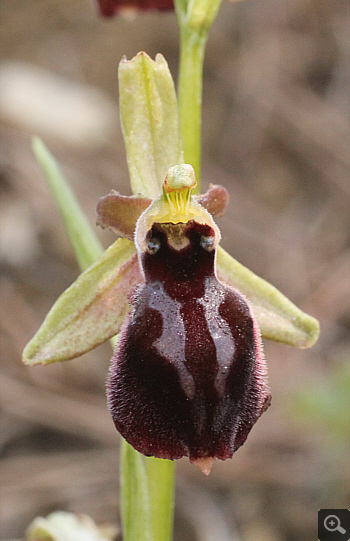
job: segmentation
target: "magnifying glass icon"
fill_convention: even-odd
[[[325,518],[324,522],[324,526],[328,531],[332,532],[337,531],[341,533],[341,534],[345,534],[346,530],[345,529],[341,527],[340,519],[335,515],[329,515]]]

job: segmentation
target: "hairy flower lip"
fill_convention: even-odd
[[[152,245],[138,246],[139,258],[145,280],[133,293],[132,310],[121,331],[121,338],[114,352],[107,387],[108,403],[116,428],[131,445],[142,454],[173,460],[187,455],[207,476],[215,459],[226,460],[244,443],[253,425],[269,405],[270,395],[267,383],[267,372],[259,329],[248,301],[237,291],[217,280],[215,262],[216,251],[202,241],[216,235],[215,224],[206,222],[200,223],[193,219],[185,223],[169,224],[153,222],[151,230],[147,232],[147,239],[152,241]],[[147,220],[148,208],[144,214]]]
[[[174,10],[174,4],[173,0],[97,0],[98,7],[101,15],[107,17],[112,17],[119,13],[130,11],[169,11]]]

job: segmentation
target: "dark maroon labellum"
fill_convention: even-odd
[[[208,224],[200,224],[192,220],[185,224],[153,224],[147,236],[147,251],[140,256],[146,282],[135,291],[132,302],[133,311],[123,328],[120,341],[113,356],[108,385],[108,402],[116,428],[129,443],[141,453],[167,459],[177,459],[185,455],[195,462],[212,458],[227,459],[244,443],[251,428],[269,404],[270,396],[266,381],[266,372],[259,332],[246,301],[238,292],[218,281],[215,272],[214,230]]]
[[[174,9],[174,4],[173,0],[97,0],[99,7],[101,15],[108,17],[110,17],[121,11],[126,10],[144,11],[157,10],[165,11]]]

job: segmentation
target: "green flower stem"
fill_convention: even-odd
[[[153,541],[171,541],[172,537],[173,523],[174,499],[174,488],[175,462],[170,460],[159,459],[149,456],[146,460],[146,469],[148,477],[149,489],[149,496],[150,500]]]
[[[131,446],[122,438],[120,450],[120,482],[121,510],[123,533],[123,541],[155,541],[156,538],[152,534],[152,529],[153,523],[156,527],[159,522],[158,517],[151,514],[151,505],[150,501],[148,480],[144,458]],[[162,519],[162,510],[159,518]]]
[[[159,459],[152,457],[144,458],[122,438],[120,456],[120,474],[121,508],[124,541],[172,541],[174,501],[174,475],[175,465],[173,461]]]
[[[182,135],[185,163],[191,164],[194,168],[198,184],[197,190],[199,190],[200,175],[201,169],[201,130],[202,96],[203,64],[204,54],[207,37],[206,33],[202,34],[190,31],[185,27],[180,30],[181,41],[180,52],[180,63],[178,89],[179,111],[180,130]]]
[[[210,28],[216,16],[222,0],[175,0],[175,5],[180,31],[180,60],[178,90],[179,114],[180,128],[183,144],[185,163],[191,164],[194,168],[198,184],[197,192],[200,188],[201,156],[201,128],[202,106],[203,66],[205,48]]]

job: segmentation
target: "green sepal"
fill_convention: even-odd
[[[298,308],[279,291],[273,286],[258,276],[231,257],[223,248],[218,247],[217,256],[217,273],[220,280],[237,289],[249,300],[255,317],[260,328],[261,334],[265,338],[301,348],[311,347],[317,340],[319,333],[319,324],[317,320],[303,312]]]
[[[141,194],[152,198],[158,197],[162,192],[162,185],[168,169],[172,166],[183,163],[183,156],[180,135],[176,95],[173,80],[166,61],[162,55],[157,54],[154,62],[145,52],[139,52],[130,62],[123,58],[119,66],[119,101],[122,129],[126,148],[128,165],[132,190],[135,195]]]
[[[126,239],[118,239],[85,271],[76,280],[58,299],[48,314],[39,330],[25,348],[23,354],[23,362],[28,365],[45,364],[68,360],[79,356],[97,346],[118,333],[122,323],[129,310],[128,293],[135,285],[141,282],[142,278],[137,258],[135,246],[132,242]]]

